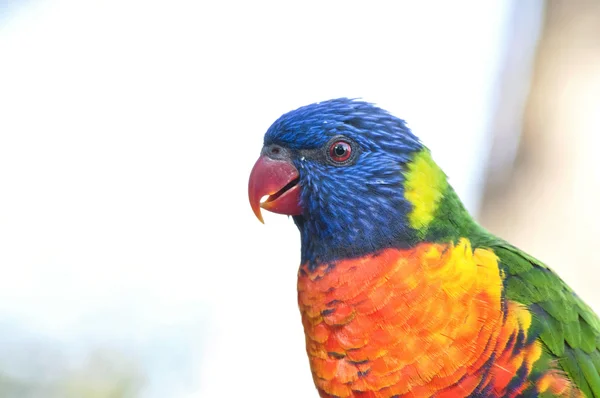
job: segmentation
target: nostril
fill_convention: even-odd
[[[270,157],[274,159],[280,159],[284,157],[286,153],[285,149],[282,147],[278,145],[273,144],[264,148],[263,153]]]

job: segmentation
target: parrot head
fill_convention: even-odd
[[[443,195],[446,177],[430,158],[428,151],[402,120],[367,102],[347,99],[335,99],[305,106],[285,114],[275,121],[265,134],[262,152],[251,173],[248,187],[250,204],[256,216],[262,221],[261,208],[273,212],[292,216],[301,236],[303,262],[320,263],[341,258],[357,257],[383,248],[413,244],[419,237],[424,225],[431,222],[433,208]]]

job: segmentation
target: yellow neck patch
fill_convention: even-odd
[[[404,196],[413,206],[412,210],[408,215],[408,219],[411,227],[418,230],[425,229],[431,222],[434,218],[435,213],[448,185],[446,176],[433,160],[428,149],[424,149],[416,154],[411,162],[407,164],[408,169],[405,173],[405,191]]]

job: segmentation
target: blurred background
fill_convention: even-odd
[[[600,2],[582,0],[370,2],[231,2],[105,0],[0,0],[0,397],[307,397],[314,395],[296,300],[295,280],[299,259],[299,238],[291,220],[266,213],[264,227],[254,217],[247,202],[246,181],[267,128],[281,113],[312,102],[342,96],[365,98],[403,118],[431,149],[468,207],[486,227],[548,263],[592,306],[600,311],[600,261],[592,250],[600,233],[600,168],[597,161],[600,138]]]

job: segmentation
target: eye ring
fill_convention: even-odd
[[[348,162],[352,155],[353,149],[351,144],[345,140],[339,139],[333,142],[329,147],[328,153],[329,157],[334,163],[341,164]]]

